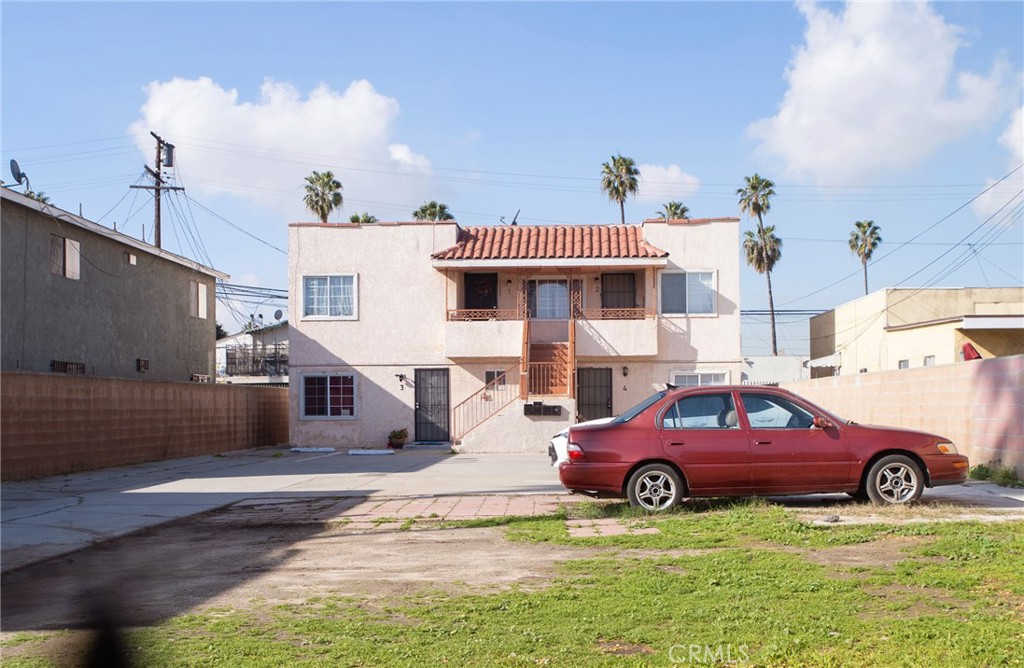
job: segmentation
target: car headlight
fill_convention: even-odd
[[[946,454],[951,454],[955,455],[959,454],[957,448],[953,443],[949,442],[942,442],[937,444],[937,447],[941,453]]]

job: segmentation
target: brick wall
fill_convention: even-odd
[[[56,474],[286,443],[288,439],[288,388],[142,381],[52,374],[5,372],[0,375],[0,479],[17,480]]]
[[[785,383],[784,387],[813,401],[843,417],[857,422],[917,429],[949,437],[970,460],[972,465],[1000,460],[1005,465],[1015,466],[1019,477],[1024,477],[1024,354],[937,366],[833,377]]]

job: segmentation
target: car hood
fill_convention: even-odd
[[[897,427],[856,423],[847,423],[847,426],[861,432],[884,434],[900,434],[908,436],[923,437],[940,441],[951,441],[951,439],[932,433],[919,430]]]

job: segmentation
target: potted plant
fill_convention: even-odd
[[[388,439],[388,447],[395,449],[402,449],[408,440],[408,430],[404,428],[392,430],[389,434]]]

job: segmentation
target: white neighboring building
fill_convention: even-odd
[[[381,446],[392,429],[407,428],[413,441],[452,442],[466,450],[544,451],[550,436],[572,422],[620,413],[667,384],[740,383],[744,367],[740,353],[739,224],[737,217],[670,221],[650,220],[638,225],[460,227],[454,221],[371,224],[292,223],[289,230],[289,299],[292,307],[290,439],[294,445]]]
[[[289,347],[289,321],[285,321],[221,338],[216,343],[217,383],[243,384],[288,385]]]

